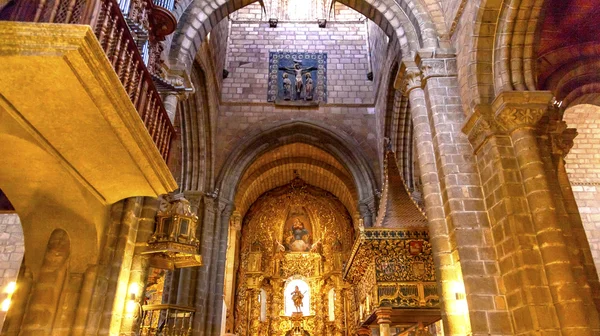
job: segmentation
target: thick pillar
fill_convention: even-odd
[[[446,333],[450,335],[485,335],[489,334],[512,335],[511,323],[501,291],[502,284],[497,272],[497,262],[483,196],[481,183],[472,149],[466,137],[460,131],[464,118],[460,102],[454,55],[439,51],[434,54],[421,53],[415,62],[403,62],[401,69],[402,78],[397,82],[408,96],[413,125],[424,198],[436,268],[436,276],[441,297],[441,307]]]
[[[567,335],[591,335],[598,327],[598,316],[592,300],[586,277],[581,275],[582,264],[578,242],[567,243],[567,237],[573,237],[573,224],[569,218],[565,197],[569,189],[567,181],[560,181],[561,158],[553,157],[551,148],[558,143],[554,140],[550,140],[548,108],[552,95],[548,92],[504,92],[497,96],[492,105],[482,105],[477,107],[464,128],[472,143],[478,159],[479,168],[500,266],[499,269],[507,296],[507,305],[512,317],[515,333],[524,334],[540,332]]]
[[[204,264],[197,273],[196,284],[196,295],[195,302],[197,313],[194,317],[194,329],[204,335],[212,335],[220,332],[223,300],[223,292],[225,269],[225,260],[229,219],[233,210],[233,205],[224,200],[210,196],[204,196],[204,214],[201,226],[202,230],[201,241],[201,252]]]
[[[505,92],[498,95],[493,104],[496,120],[509,134],[513,144],[523,182],[541,256],[541,261],[546,274],[546,278],[559,321],[561,331],[563,335],[592,335],[587,314],[582,299],[579,293],[579,287],[573,275],[568,248],[564,238],[563,231],[557,220],[556,206],[551,191],[538,144],[536,129],[537,124],[547,111],[552,95],[548,92]],[[538,315],[541,319],[545,317]]]

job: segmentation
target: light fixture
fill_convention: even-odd
[[[7,296],[2,302],[0,305],[0,310],[6,313],[9,309],[11,304],[11,299],[13,294],[16,290],[16,282],[12,281],[12,282],[8,283],[3,292],[7,294]]]
[[[128,292],[128,299],[126,303],[126,312],[128,317],[133,318],[137,318],[139,315],[139,306],[137,298],[138,298],[139,285],[138,284],[134,282],[129,285]]]
[[[191,209],[189,201],[184,198],[182,193],[174,196],[172,201],[165,211],[162,211],[157,214],[155,231],[149,240],[147,249],[140,254],[149,256],[150,266],[155,268],[172,270],[176,268],[191,267],[202,266],[202,260],[199,250],[199,241],[196,236],[198,221],[198,217]]]

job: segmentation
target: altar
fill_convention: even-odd
[[[237,279],[236,301],[234,318],[235,334],[239,336],[270,335],[284,336],[315,335],[349,335],[355,318],[345,315],[355,311],[354,295],[349,285],[342,278],[342,261],[350,254],[354,235],[351,218],[336,198],[320,189],[307,185],[299,178],[290,184],[263,196],[245,218],[244,229],[247,234],[243,235]]]

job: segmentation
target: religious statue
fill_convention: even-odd
[[[294,218],[292,226],[289,235],[286,239],[286,243],[289,250],[297,252],[304,252],[309,251],[311,247],[310,240],[310,235],[309,231],[305,228],[304,223],[298,218]]]
[[[304,99],[307,100],[312,100],[313,98],[313,90],[314,86],[312,77],[310,73],[306,73],[305,75],[306,79],[305,88],[305,92]]]
[[[289,80],[289,76],[287,73],[283,73],[283,92],[284,100],[291,100],[292,96],[291,94],[292,88],[292,83],[290,79]]]
[[[294,60],[294,64],[292,68],[283,67],[279,67],[279,70],[290,73],[295,76],[295,93],[294,100],[300,100],[302,92],[304,88],[304,84],[303,79],[304,74],[308,73],[317,69],[316,67],[312,67],[302,68],[301,65],[301,61]],[[312,88],[313,84],[311,78],[311,94],[312,92]],[[285,76],[284,79],[284,93],[285,91]]]
[[[298,286],[295,286],[295,290],[291,293],[292,300],[297,311],[297,312],[301,312],[301,309],[303,305],[303,300],[304,296],[303,293],[301,293]]]

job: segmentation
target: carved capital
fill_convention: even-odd
[[[232,214],[234,210],[234,204],[228,202],[227,200],[219,199],[218,204],[218,209],[220,213],[222,222],[227,222]]]
[[[499,94],[491,105],[495,113],[495,119],[499,126],[507,131],[511,132],[517,129],[527,127],[536,128],[538,123],[546,113],[553,96],[549,91],[507,91]]]
[[[403,62],[400,68],[396,78],[395,84],[395,88],[400,90],[404,95],[408,95],[413,89],[421,88],[421,76],[422,74],[418,67],[414,63],[410,62]]]
[[[489,139],[489,137],[500,132],[500,131],[495,121],[492,117],[493,116],[491,105],[481,104],[475,107],[474,111],[464,124],[462,130],[467,136],[476,153],[482,145]]]
[[[567,128],[567,124],[561,120],[550,121],[549,129],[548,132],[551,143],[551,150],[554,155],[558,155],[564,159],[570,151],[574,144],[574,139],[578,134],[576,128]]]

